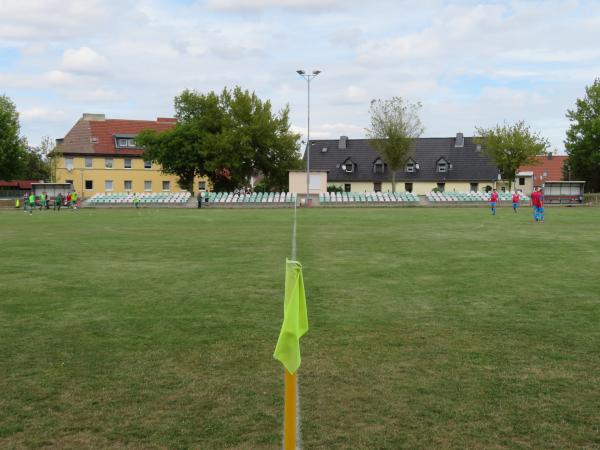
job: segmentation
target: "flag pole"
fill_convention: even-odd
[[[284,399],[285,403],[284,410],[284,450],[296,450],[296,438],[297,432],[296,428],[297,420],[296,396],[297,386],[297,380],[296,373],[292,374],[286,369],[284,369],[285,375],[285,392]]]

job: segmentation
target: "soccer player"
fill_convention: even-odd
[[[47,197],[45,192],[44,191],[41,195],[40,193],[40,211],[42,211],[46,206],[46,201]]]
[[[496,215],[496,205],[498,201],[498,194],[496,189],[493,189],[493,190],[490,197],[490,204],[492,215]]]
[[[77,210],[77,201],[78,195],[77,197],[77,192],[74,190],[71,195],[72,204],[73,210]]]
[[[29,212],[31,216],[33,209],[35,206],[35,196],[32,191],[29,196]]]
[[[63,199],[62,194],[59,192],[55,198],[54,203],[54,210],[56,210],[60,211],[61,205],[62,207]]]
[[[520,205],[520,197],[517,191],[514,191],[514,192],[512,196],[512,202],[514,213],[517,213]]]
[[[535,191],[531,195],[531,202],[534,209],[534,221],[537,223],[544,222],[544,203],[543,194],[541,189],[539,186],[535,188]]]

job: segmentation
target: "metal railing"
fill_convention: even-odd
[[[585,204],[596,206],[600,206],[600,193],[589,193],[584,195],[584,204]]]

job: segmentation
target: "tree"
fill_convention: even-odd
[[[14,104],[7,96],[3,95],[0,98],[0,179],[5,180],[9,180],[16,179],[21,177],[25,168],[26,160],[26,140],[19,136],[20,132],[19,117],[18,113]]]
[[[511,190],[518,168],[523,165],[534,165],[538,163],[535,157],[544,154],[549,145],[549,141],[545,138],[541,137],[539,133],[533,133],[524,121],[520,121],[513,125],[509,124],[500,125],[490,128],[475,127],[479,136],[474,140],[483,146],[484,151],[494,162],[498,168],[503,179],[509,181],[509,190]]]
[[[388,100],[371,100],[370,110],[371,122],[370,128],[366,129],[367,135],[371,140],[372,145],[379,153],[391,171],[392,177],[392,192],[396,192],[396,171],[405,166],[411,155],[410,144],[422,134],[424,129],[418,116],[418,112],[421,107],[420,103],[411,103],[399,97],[394,97]]]
[[[145,149],[144,156],[162,165],[164,171],[178,176],[182,187],[192,191],[194,176],[207,176],[211,181],[215,190],[228,190],[248,184],[251,176],[263,173],[266,184],[280,188],[287,185],[287,171],[299,167],[300,159],[297,150],[298,135],[290,131],[289,111],[287,107],[276,115],[271,112],[271,105],[269,101],[262,102],[255,94],[237,87],[232,90],[224,89],[220,95],[213,92],[205,94],[187,90],[175,98],[177,124],[172,130],[159,134],[152,131],[142,131],[136,141]]]
[[[570,120],[571,124],[566,134],[565,146],[568,156],[566,164],[571,169],[571,178],[586,181],[586,190],[593,192],[600,192],[600,77],[590,86],[586,87],[586,96],[582,99],[576,99],[576,110],[567,110],[566,117]]]
[[[53,169],[52,171],[53,160],[52,151],[54,147],[54,144],[48,136],[43,136],[41,143],[38,147],[28,147],[26,150],[24,159],[25,163],[25,167],[21,175],[22,179],[37,180],[46,180],[55,181],[55,176],[53,179]]]

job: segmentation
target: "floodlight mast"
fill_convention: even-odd
[[[299,75],[307,81],[308,92],[307,113],[307,134],[306,157],[306,170],[307,174],[306,189],[306,206],[309,206],[310,188],[310,121],[310,84],[313,79],[322,72],[319,70],[313,70],[312,73],[308,74],[302,69],[296,71]]]

